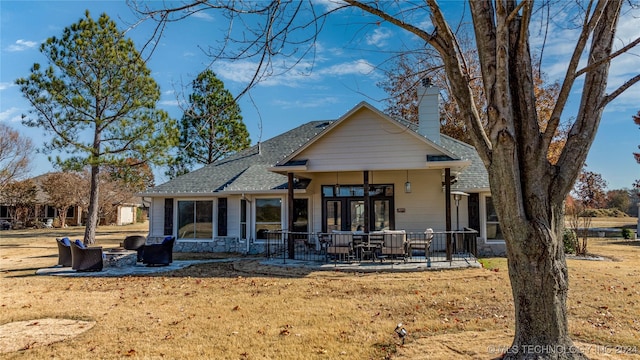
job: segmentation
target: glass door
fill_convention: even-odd
[[[326,204],[325,213],[326,214],[325,219],[326,232],[330,232],[335,230],[338,231],[342,230],[342,202],[339,200],[329,200],[324,204]]]
[[[364,219],[365,210],[364,207],[364,200],[350,200],[350,218],[348,222],[350,226],[348,226],[350,231],[364,231],[365,226]]]

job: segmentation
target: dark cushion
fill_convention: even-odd
[[[173,238],[172,236],[167,236],[163,239],[162,244],[167,244],[174,239]]]
[[[85,249],[86,247],[83,242],[78,239],[73,242],[80,248]]]

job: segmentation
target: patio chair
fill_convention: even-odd
[[[58,265],[65,267],[72,267],[71,241],[66,237],[62,238],[63,239],[56,238],[56,241],[58,249]]]
[[[353,253],[353,233],[331,233],[331,241],[327,248],[327,255],[333,255],[335,262],[340,258],[345,259],[351,257]]]
[[[428,254],[432,240],[434,236],[433,229],[427,228],[424,233],[424,236],[417,238],[412,238],[408,243],[408,254],[410,257],[413,256],[413,251],[416,250],[420,251],[424,251],[425,257],[429,255]]]
[[[175,241],[175,237],[168,236],[159,244],[144,245],[143,258],[142,262],[148,266],[166,266],[172,263],[172,258],[173,246]]]
[[[382,247],[380,250],[380,257],[381,261],[388,257],[395,258],[402,258],[405,262],[407,258],[406,249],[406,233],[403,231],[385,231],[383,235],[383,240],[384,242]]]
[[[127,236],[124,240],[122,246],[124,249],[131,250],[137,250],[137,261],[140,262],[143,260],[143,256],[146,240],[145,236],[136,235],[131,236]]]
[[[72,269],[79,272],[92,271],[102,271],[103,267],[103,258],[102,247],[87,247],[79,240],[74,241],[76,242],[71,243]]]

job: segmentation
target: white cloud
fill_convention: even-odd
[[[176,100],[163,100],[159,101],[159,104],[165,106],[178,106],[180,105],[178,101]]]
[[[321,69],[320,72],[323,75],[333,75],[338,76],[355,74],[358,75],[367,75],[371,73],[375,70],[374,66],[366,60],[361,59],[348,63],[336,64],[324,69]]]
[[[200,11],[193,13],[189,16],[204,20],[208,21],[212,21],[215,19],[210,14],[203,11]]]
[[[0,91],[5,90],[13,86],[17,86],[13,83],[7,82],[0,82]]]
[[[342,1],[338,0],[313,0],[313,3],[322,7],[327,11],[331,11],[346,5],[346,3]]]
[[[391,38],[392,34],[391,30],[384,28],[379,27],[374,30],[372,34],[368,34],[365,39],[366,44],[375,46],[380,47],[387,45],[387,39]]]
[[[311,100],[301,100],[289,101],[277,99],[273,101],[274,105],[279,106],[284,109],[299,108],[322,108],[330,105],[339,103],[341,99],[334,97],[320,97],[316,98],[312,98]]]
[[[28,49],[35,48],[38,44],[37,42],[20,39],[13,44],[8,46],[7,50],[11,52],[23,51]]]
[[[21,115],[19,112],[19,108],[13,107],[12,107],[0,112],[0,122],[19,122],[21,119]]]
[[[348,75],[369,75],[376,69],[373,65],[364,59],[361,59],[350,62],[334,64],[324,68],[319,62],[313,63],[304,61],[291,65],[285,61],[274,64],[272,67],[262,72],[262,77],[259,76],[259,85],[268,86],[276,86],[299,87],[310,81],[315,81],[329,77],[336,77]],[[229,81],[247,84],[252,80],[257,66],[257,62],[247,61],[236,61],[232,62],[217,63],[214,71],[225,81]]]

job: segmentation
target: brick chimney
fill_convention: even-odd
[[[440,95],[439,88],[432,84],[430,78],[424,78],[417,90],[418,100],[418,116],[419,120],[418,133],[424,136],[435,143],[440,144],[440,116],[439,111]]]

